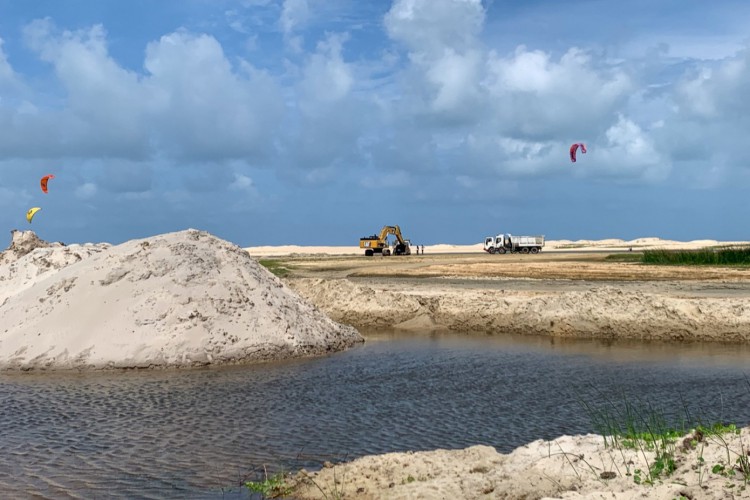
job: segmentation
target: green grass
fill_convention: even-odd
[[[246,481],[244,485],[252,492],[260,494],[264,498],[285,498],[291,493],[292,489],[289,485],[286,484],[285,475],[282,471],[269,476],[266,472],[262,478],[257,481]]]
[[[718,247],[714,248],[706,248],[695,250],[682,250],[678,251],[661,249],[645,250],[639,252],[617,253],[605,256],[605,260],[617,262],[633,262],[657,265],[675,265],[738,266],[750,266],[750,247]]]
[[[645,250],[642,255],[641,263],[648,264],[673,265],[715,265],[738,266],[750,266],[750,247],[721,247],[717,248],[706,248],[698,250],[679,251],[659,250]]]
[[[634,402],[624,397],[621,401],[615,401],[602,394],[602,400],[592,404],[581,401],[582,406],[589,416],[597,432],[603,436],[605,447],[610,448],[615,455],[622,454],[622,450],[633,450],[644,455],[646,451],[654,452],[654,460],[647,462],[646,470],[627,468],[626,473],[637,484],[654,484],[669,476],[677,469],[676,455],[677,449],[699,449],[699,458],[693,469],[698,471],[700,483],[708,473],[740,481],[740,489],[744,491],[750,482],[750,453],[743,443],[740,449],[732,449],[725,436],[733,434],[740,435],[740,430],[733,424],[715,423],[706,425],[701,417],[692,415],[683,401],[684,415],[667,417],[667,413],[649,402],[638,400]],[[703,460],[702,449],[710,444],[726,451],[726,459],[712,466]]]
[[[259,264],[266,268],[272,273],[278,277],[283,278],[287,276],[292,273],[292,267],[286,264],[274,259],[260,259]]]

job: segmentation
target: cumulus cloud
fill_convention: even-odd
[[[210,160],[260,156],[268,151],[283,110],[280,93],[276,83],[267,74],[248,65],[243,66],[246,75],[238,74],[227,59],[218,41],[210,36],[178,32],[163,36],[158,42],[153,42],[147,47],[145,66],[150,75],[143,83],[149,91],[150,117],[156,127],[154,139],[167,150],[179,157]]]
[[[457,51],[468,49],[474,46],[484,23],[485,13],[480,0],[395,0],[385,17],[384,22],[388,33],[392,38],[405,44],[416,58],[442,53],[445,48],[449,47]]]
[[[51,64],[66,94],[66,107],[61,113],[64,124],[57,139],[63,144],[71,144],[70,149],[80,147],[89,149],[89,154],[109,154],[126,157],[145,157],[147,144],[146,111],[143,105],[147,95],[139,81],[138,75],[119,66],[108,53],[104,27],[97,25],[85,30],[57,32],[49,19],[35,21],[26,26],[24,30],[27,42],[42,60]]]
[[[369,103],[355,92],[356,71],[353,65],[344,60],[341,50],[347,36],[329,33],[317,46],[316,51],[307,58],[301,71],[301,77],[295,88],[296,99],[285,126],[286,134],[281,140],[282,158],[287,168],[302,171],[301,178],[313,183],[324,182],[331,179],[338,170],[345,169],[358,160],[358,141],[366,127],[377,125],[368,121],[372,116],[368,113]]]
[[[670,161],[659,153],[650,134],[628,118],[619,115],[617,122],[611,125],[606,132],[606,142],[600,150],[590,151],[587,158],[582,158],[580,165],[585,167],[588,174],[595,172],[597,176],[606,174],[622,178],[640,178],[647,181],[654,181],[663,180],[669,173],[671,166]]]
[[[738,96],[747,96],[750,92],[750,48],[746,48],[731,57],[725,59],[716,65],[705,64],[699,67],[689,76],[684,79],[677,87],[677,95],[679,110],[687,116],[698,119],[714,120],[719,119],[734,119],[747,116],[750,106],[748,99],[737,99]]]
[[[284,0],[280,17],[279,22],[282,30],[285,35],[289,36],[306,23],[310,17],[310,7],[307,0]]]
[[[566,137],[572,141],[594,136],[603,122],[609,119],[624,105],[633,89],[630,77],[617,68],[597,68],[589,55],[578,48],[569,49],[557,62],[549,54],[538,50],[531,51],[520,46],[510,57],[500,57],[494,52],[490,54],[487,63],[487,77],[483,83],[489,93],[489,103],[495,112],[496,122],[501,131],[512,136],[548,140],[558,137]]]
[[[147,46],[143,74],[125,69],[108,53],[106,33],[102,25],[76,31],[59,31],[49,19],[33,21],[24,30],[26,41],[42,60],[52,66],[61,88],[62,106],[41,108],[32,103],[5,112],[0,119],[13,123],[13,133],[0,138],[0,150],[19,156],[66,156],[75,157],[102,156],[144,160],[158,155],[180,160],[187,158],[213,160],[240,158],[256,159],[270,153],[272,138],[281,119],[283,105],[279,86],[269,75],[246,62],[235,67],[230,63],[215,37],[181,31],[165,35]]]
[[[396,0],[384,18],[384,22],[388,35],[407,49],[410,65],[400,75],[401,84],[405,93],[403,101],[404,111],[415,116],[427,116],[450,123],[462,123],[471,119],[480,110],[479,85],[483,61],[478,39],[484,19],[484,10],[479,0]]]

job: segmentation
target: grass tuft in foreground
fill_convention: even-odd
[[[595,405],[581,402],[597,432],[603,437],[605,448],[609,448],[614,457],[619,454],[624,460],[624,450],[632,450],[643,457],[647,465],[645,470],[627,467],[625,475],[631,477],[636,484],[653,484],[671,475],[677,469],[680,451],[698,450],[698,463],[692,468],[699,472],[699,483],[703,482],[708,474],[712,474],[740,481],[739,491],[744,491],[750,482],[750,451],[742,441],[737,449],[729,444],[728,435],[740,436],[740,430],[736,425],[720,423],[708,424],[690,414],[685,404],[683,417],[667,417],[666,413],[649,403],[635,402],[625,399],[616,402],[606,398],[604,403]],[[714,464],[707,464],[703,459],[703,449],[710,444],[719,447],[725,452],[725,458]]]

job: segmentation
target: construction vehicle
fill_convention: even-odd
[[[484,243],[484,250],[491,254],[500,253],[498,254],[513,253],[539,253],[544,245],[544,235],[534,236],[519,236],[508,234],[497,234],[499,235],[486,237]]]
[[[394,226],[384,226],[381,230],[379,235],[375,234],[360,238],[360,248],[365,249],[365,256],[372,256],[376,253],[381,253],[384,257],[392,254],[397,255],[411,255],[410,241],[403,237],[399,225]],[[396,240],[391,251],[391,246],[388,241],[389,234],[395,236]]]

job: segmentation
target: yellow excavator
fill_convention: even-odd
[[[410,241],[403,237],[399,226],[384,226],[381,230],[379,235],[375,234],[360,238],[360,248],[365,250],[365,256],[372,256],[376,253],[380,253],[384,256],[391,255],[391,251],[387,236],[392,235],[397,239],[393,249],[393,255],[411,255]]]

